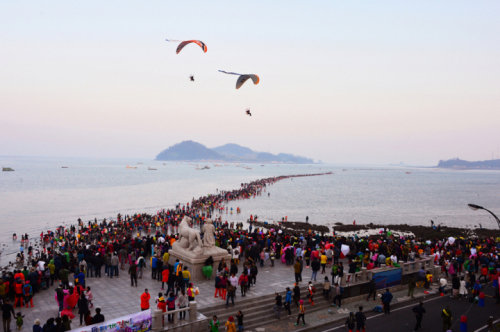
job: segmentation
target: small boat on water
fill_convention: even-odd
[[[158,169],[154,168],[148,167],[148,170],[156,170]]]
[[[163,163],[163,165],[166,165],[166,163]]]
[[[2,171],[13,171],[15,170],[9,167],[2,167]]]
[[[127,165],[126,168],[127,169],[137,169],[137,167],[132,167]]]
[[[68,166],[62,166],[62,168],[68,168]]]
[[[334,174],[331,172],[326,172],[328,173],[324,173],[327,174]]]
[[[411,172],[406,172],[406,174],[411,174]]]
[[[142,162],[138,162],[137,164],[144,164]]]

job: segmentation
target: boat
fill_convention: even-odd
[[[332,172],[328,172],[324,174],[329,174],[327,175],[332,174],[334,174]]]
[[[163,165],[166,165],[166,163],[163,163]]]
[[[148,170],[156,170],[158,169],[154,168],[148,167]]]
[[[2,171],[13,171],[15,170],[9,167],[2,167]]]
[[[144,164],[142,162],[138,162],[137,164]]]
[[[260,166],[264,166],[266,165],[262,165]]]
[[[68,166],[62,166],[62,168],[68,168]]]
[[[132,167],[127,165],[126,168],[127,169],[137,169],[137,167]]]
[[[406,172],[406,174],[411,174],[411,172]]]
[[[343,171],[347,171],[347,169],[343,169]]]
[[[206,166],[205,166],[201,169],[210,169],[210,167]]]

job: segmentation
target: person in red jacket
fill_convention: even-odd
[[[166,312],[167,305],[165,301],[164,297],[160,297],[159,300],[158,305],[157,303],[157,308],[162,310],[163,313]],[[164,318],[165,316],[163,314],[162,319],[162,323],[164,326]]]
[[[246,292],[248,281],[247,271],[245,269],[243,273],[239,278],[238,283],[241,287],[241,293],[242,297],[245,297],[246,293]]]
[[[21,307],[23,307],[23,297],[24,299],[23,293],[23,289],[24,283],[19,280],[19,282],[14,282],[15,300],[14,307],[15,309],[19,300],[19,302]]]
[[[162,274],[162,285],[161,290],[164,290],[164,283],[168,282],[169,276],[169,274],[170,272],[168,268],[164,268],[166,269],[163,269]]]
[[[148,310],[150,307],[149,301],[150,299],[150,294],[148,293],[148,289],[145,289],[145,292],[141,295],[140,300],[141,298],[141,303],[140,308],[141,306],[141,311]]]

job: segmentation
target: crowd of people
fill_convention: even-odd
[[[151,278],[161,283],[161,291],[155,299],[155,306],[165,312],[188,307],[198,294],[189,270],[178,260],[171,263],[169,251],[178,237],[176,228],[185,215],[193,219],[193,226],[202,226],[206,219],[217,215],[215,239],[216,245],[227,250],[231,257],[230,261],[223,260],[213,268],[218,270],[214,281],[214,297],[224,300],[227,308],[234,305],[236,296],[245,297],[257,283],[259,269],[268,261],[273,267],[276,263],[291,267],[296,283],[285,290],[284,299],[280,293],[276,293],[274,310],[277,317],[281,317],[282,307],[290,316],[292,303],[299,309],[296,323],[305,325],[306,301],[313,307],[316,290],[312,282],[317,280],[318,274],[323,275],[323,295],[328,300],[332,292],[332,306],[341,307],[344,289],[341,285],[343,277],[348,285],[361,268],[375,269],[381,266],[399,266],[400,262],[414,261],[432,254],[446,276],[451,275],[452,296],[458,299],[470,290],[477,296],[481,295],[480,281],[493,282],[493,287],[498,287],[498,250],[500,239],[420,239],[412,237],[397,237],[387,232],[377,236],[347,237],[315,233],[311,231],[299,233],[283,229],[277,224],[272,229],[250,228],[244,230],[242,224],[233,225],[221,222],[230,201],[258,196],[277,181],[288,178],[284,176],[265,179],[241,185],[241,189],[204,196],[176,208],[161,210],[155,214],[117,215],[116,220],[80,221],[75,225],[41,233],[38,247],[27,234],[22,236],[22,245],[13,271],[3,271],[0,281],[4,332],[9,332],[12,318],[22,326],[22,315],[14,312],[17,307],[34,307],[38,293],[55,286],[54,300],[57,305],[57,313],[42,325],[38,320],[33,327],[33,331],[62,332],[69,330],[75,315],[72,310],[77,309],[80,326],[95,324],[105,320],[99,307],[91,314],[93,296],[90,285],[92,278],[114,277],[127,270],[132,287],[137,287],[139,279],[146,277],[145,269],[151,261]],[[413,297],[413,291],[417,286],[428,290],[433,277],[430,271],[421,270],[410,281],[408,295]],[[301,298],[300,287],[305,269],[310,269],[311,277],[307,284],[307,298]],[[243,312],[238,311],[226,325],[243,330]],[[365,325],[361,307],[359,312],[348,316],[347,326],[357,321],[357,327]],[[150,309],[150,292],[146,289],[141,296],[140,310]],[[381,295],[385,313],[390,313],[390,300],[387,292]],[[367,300],[376,298],[375,284],[372,280]],[[447,277],[439,281],[442,296],[447,285]],[[216,316],[210,322],[213,332],[220,326]],[[214,265],[213,260],[207,259],[205,266]],[[185,311],[179,313],[179,320],[185,319]],[[173,314],[167,314],[167,322],[173,321]],[[500,299],[496,291],[498,304]]]

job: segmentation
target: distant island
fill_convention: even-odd
[[[238,162],[273,163],[309,164],[314,164],[313,159],[300,156],[296,156],[291,154],[280,153],[276,155],[265,152],[257,152],[245,147],[232,143],[210,149],[199,143],[192,141],[183,141],[172,146],[162,151],[156,156],[156,160],[163,161],[215,161]]]
[[[477,161],[468,161],[462,160],[458,158],[446,160],[440,160],[437,167],[442,168],[466,169],[474,169],[495,170],[500,170],[500,159],[493,160]]]

